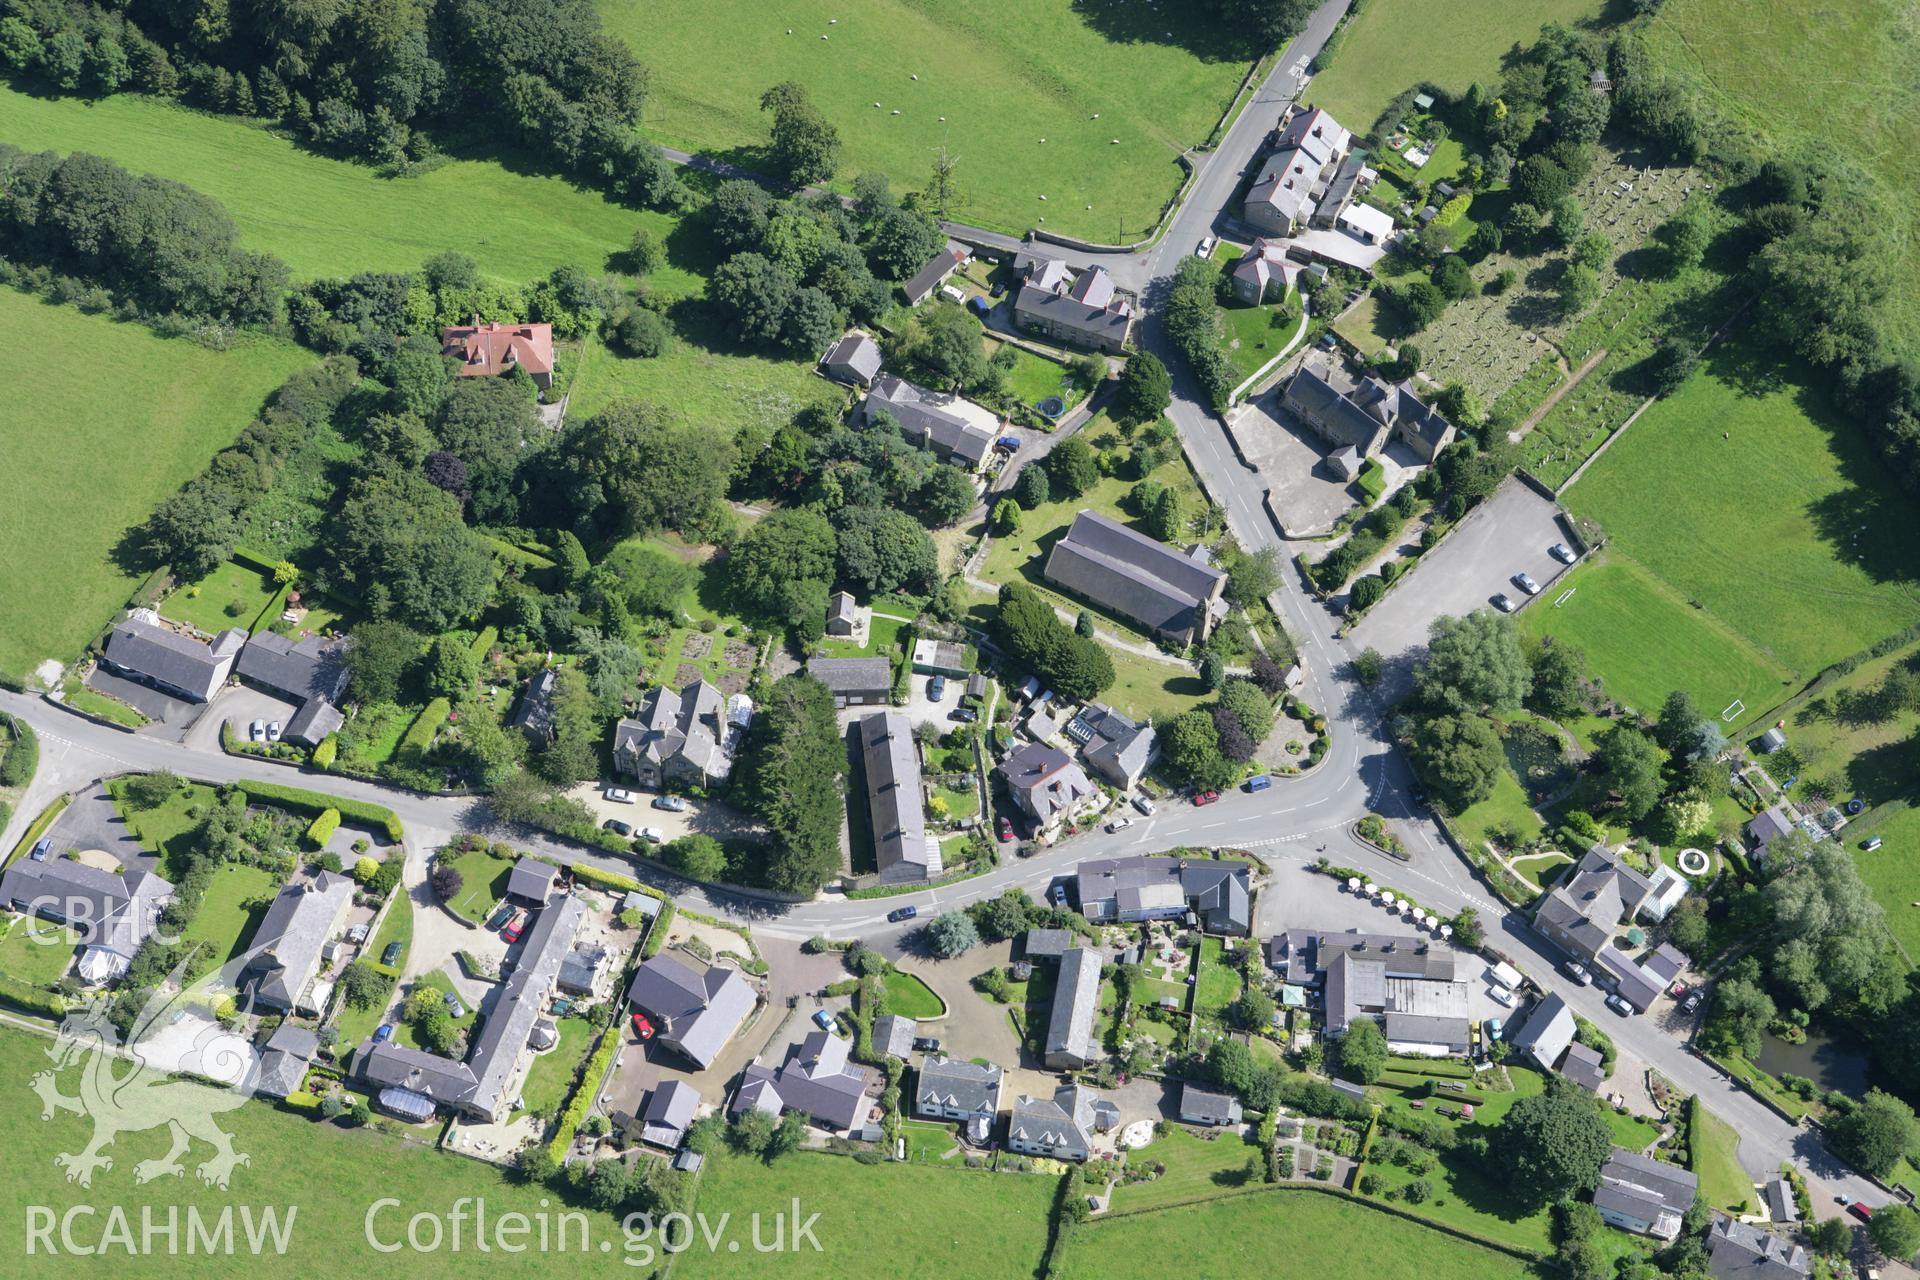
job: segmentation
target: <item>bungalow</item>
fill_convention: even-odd
[[[678,692],[663,686],[648,690],[635,717],[621,719],[616,726],[613,753],[615,766],[645,788],[662,789],[674,784],[712,788],[724,782],[730,774],[738,735],[725,714],[725,698],[717,687],[700,678]]]
[[[283,1099],[302,1089],[307,1070],[320,1047],[319,1037],[313,1030],[290,1021],[283,1021],[270,1037],[260,1060],[259,1072],[254,1087],[255,1093]]]
[[[1249,866],[1242,861],[1143,856],[1123,859],[1086,860],[1077,866],[1076,895],[1082,915],[1095,923],[1131,923],[1182,918],[1191,912],[1205,932],[1244,936],[1252,925]]]
[[[934,454],[937,459],[976,473],[992,453],[1000,422],[998,415],[963,398],[931,391],[889,373],[876,379],[857,411],[858,425],[870,425],[884,416],[895,423],[906,440]]]
[[[344,696],[350,676],[345,660],[348,640],[307,635],[298,640],[263,631],[249,640],[240,654],[234,671],[243,681],[300,703],[299,709],[286,727],[285,738],[313,747],[340,728],[345,720],[336,707]]]
[[[948,240],[941,250],[935,253],[903,286],[909,306],[917,306],[935,293],[959,267],[971,258],[971,249],[955,240]]]
[[[1430,463],[1454,440],[1454,426],[1416,393],[1410,379],[1393,385],[1371,373],[1355,377],[1342,361],[1317,354],[1308,357],[1288,384],[1282,400],[1283,407],[1317,433],[1335,450],[1352,447],[1361,458],[1375,455],[1396,439],[1405,444],[1420,461]]]
[[[117,674],[191,702],[206,702],[225,684],[246,641],[246,631],[230,628],[219,633],[210,643],[162,626],[158,614],[149,609],[135,610],[109,634],[102,657],[103,664]]]
[[[890,699],[893,682],[891,662],[884,657],[831,658],[816,657],[809,660],[806,670],[810,676],[827,686],[833,696],[836,707],[886,704]]]
[[[1017,1153],[1082,1163],[1091,1156],[1094,1135],[1118,1124],[1118,1108],[1082,1085],[1066,1085],[1058,1088],[1051,1099],[1038,1099],[1023,1095],[1016,1099],[1010,1116],[1008,1147]]]
[[[76,973],[84,983],[104,983],[120,977],[155,928],[162,909],[173,897],[174,885],[160,876],[136,869],[117,874],[70,858],[36,859],[25,856],[15,858],[0,876],[0,906],[68,924],[80,932],[80,951]]]
[[[818,1029],[790,1049],[786,1062],[776,1071],[755,1063],[748,1066],[729,1113],[734,1116],[756,1108],[776,1115],[787,1110],[801,1111],[813,1124],[836,1134],[863,1131],[870,1104],[866,1101],[869,1078],[864,1069],[849,1062],[851,1041]]]
[[[1183,1086],[1180,1104],[1180,1117],[1183,1122],[1213,1127],[1236,1126],[1243,1122],[1242,1108],[1238,1099],[1228,1094],[1203,1090],[1188,1082]]]
[[[512,711],[507,721],[508,727],[518,729],[530,739],[536,747],[550,743],[554,736],[552,699],[557,683],[558,670],[547,666],[533,676]]]
[[[850,332],[838,341],[820,361],[825,376],[835,381],[863,388],[870,387],[880,371],[883,361],[881,349],[873,339],[864,333]]]
[[[1136,313],[1132,301],[1118,293],[1111,275],[1100,265],[1084,269],[1069,285],[1065,265],[1053,260],[1022,254],[1026,269],[1014,298],[1013,317],[1019,328],[1037,332],[1057,342],[1118,354],[1125,349]]]
[[[1031,742],[1012,752],[995,770],[1004,782],[1015,804],[1038,823],[1043,834],[1050,834],[1101,793],[1064,751]]]
[[[627,1002],[654,1022],[656,1044],[677,1051],[703,1069],[709,1068],[758,1002],[755,991],[737,970],[717,965],[697,971],[673,954],[661,953],[637,967],[627,992]]]
[[[1097,511],[1080,510],[1065,536],[1051,548],[1043,573],[1049,583],[1182,646],[1204,641],[1228,610],[1224,597],[1227,574],[1207,563],[1204,547],[1185,553],[1139,533]]]
[[[919,1020],[898,1015],[887,1014],[874,1019],[871,1038],[875,1052],[906,1061],[913,1051],[913,1042],[919,1035]]]
[[[956,1121],[966,1124],[982,1120],[990,1127],[998,1117],[1005,1072],[997,1065],[951,1060],[941,1055],[925,1060],[920,1069],[914,1095],[914,1113],[921,1118]]]
[[[1083,1070],[1097,1060],[1100,1050],[1094,1035],[1094,1025],[1099,999],[1102,954],[1083,947],[1068,949],[1061,957],[1044,1045],[1043,1060],[1046,1067],[1055,1070]]]
[[[880,881],[887,884],[922,882],[939,877],[942,866],[939,840],[926,833],[919,753],[907,717],[898,711],[888,711],[860,717],[853,729],[863,759],[871,831]]]
[[[535,384],[544,391],[552,386],[554,367],[552,327],[547,323],[504,324],[482,322],[476,314],[470,325],[443,328],[443,355],[459,361],[458,376],[496,376],[524,368]]]
[[[673,1080],[661,1084],[655,1088],[639,1119],[640,1127],[639,1137],[642,1142],[671,1151],[677,1150],[683,1143],[701,1104],[699,1093],[685,1081]]]
[[[1811,1260],[1804,1246],[1790,1242],[1750,1224],[1722,1217],[1715,1219],[1709,1235],[1709,1271],[1715,1280],[1806,1280],[1811,1271]]]
[[[1680,1232],[1684,1216],[1692,1207],[1698,1195],[1698,1178],[1692,1173],[1674,1165],[1616,1147],[1602,1168],[1593,1201],[1603,1221],[1622,1230],[1671,1242]]]
[[[310,881],[286,885],[270,904],[254,933],[249,955],[237,985],[250,995],[253,1006],[293,1014],[321,1012],[325,994],[315,989],[326,943],[341,929],[354,900],[355,884],[347,876],[322,870]]]

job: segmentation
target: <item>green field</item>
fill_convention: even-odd
[[[866,170],[884,171],[899,191],[922,187],[943,144],[956,161],[954,218],[1019,233],[1043,220],[1048,229],[1104,240],[1132,241],[1146,233],[1181,180],[1176,155],[1207,138],[1249,66],[1228,50],[1207,62],[1163,36],[1170,26],[1182,42],[1213,35],[1175,9],[1158,13],[1133,5],[1080,6],[1067,0],[850,0],[793,0],[774,8],[751,0],[599,0],[607,28],[624,36],[653,73],[643,129],[669,145],[757,164],[770,127],[758,104],[762,92],[783,79],[801,81],[842,138],[841,181]],[[725,56],[716,56],[715,35],[725,32]]]
[[[1608,695],[1650,715],[1674,688],[1683,688],[1714,715],[1737,699],[1746,703],[1746,712],[1735,717],[1728,728],[1774,704],[1792,686],[1791,674],[1706,611],[1690,608],[1684,597],[1628,556],[1610,549],[1586,562],[1522,615],[1522,630],[1532,637],[1550,635],[1584,649],[1591,669],[1602,677]],[[1575,594],[1557,607],[1553,601],[1570,588]]]
[[[1717,349],[1679,392],[1655,404],[1565,496],[1574,513],[1597,520],[1618,548],[1670,585],[1679,597],[1748,639],[1765,655],[1801,679],[1920,619],[1913,578],[1920,561],[1920,527],[1911,519],[1911,500],[1897,491],[1866,439],[1821,394],[1796,380],[1796,368],[1776,366],[1737,342]],[[1724,706],[1724,699],[1702,697],[1704,706]]]
[[[1061,1248],[1053,1275],[1065,1280],[1157,1280],[1169,1274],[1170,1248],[1177,1247],[1177,1273],[1200,1280],[1230,1280],[1259,1275],[1361,1277],[1374,1280],[1516,1280],[1534,1274],[1522,1261],[1329,1194],[1307,1190],[1283,1190],[1226,1197],[1202,1204],[1101,1220],[1080,1230]]]
[[[1500,58],[1513,44],[1530,44],[1540,25],[1555,22],[1571,25],[1597,17],[1605,6],[1593,0],[1533,0],[1518,10],[1512,0],[1369,0],[1339,38],[1330,66],[1313,78],[1304,100],[1328,111],[1355,134],[1367,132],[1392,98],[1421,82],[1432,82],[1451,92],[1463,92],[1473,81],[1498,82]]]
[[[1865,185],[1887,246],[1884,255],[1894,293],[1889,311],[1897,339],[1909,354],[1920,344],[1920,253],[1915,252],[1916,229],[1920,227],[1912,194],[1920,185],[1920,114],[1913,109],[1913,7],[1905,0],[1852,0],[1844,5],[1755,4],[1748,0],[1672,0],[1649,25],[1649,45],[1661,66],[1704,95],[1710,111],[1790,153],[1803,152],[1849,184]],[[1824,116],[1849,122],[1838,145],[1818,121]]]
[[[1232,1132],[1221,1132],[1208,1137],[1197,1136],[1182,1126],[1170,1125],[1147,1146],[1129,1155],[1129,1166],[1136,1168],[1157,1163],[1166,1167],[1164,1173],[1150,1181],[1125,1183],[1115,1193],[1113,1208],[1122,1212],[1154,1208],[1217,1196],[1225,1190],[1259,1184],[1264,1178],[1259,1146]],[[1252,1175],[1248,1175],[1249,1161],[1254,1165]]]
[[[475,259],[483,273],[512,284],[533,280],[564,264],[606,271],[609,256],[626,248],[638,215],[558,177],[545,176],[541,163],[514,163],[511,169],[489,159],[455,159],[420,177],[385,178],[366,165],[322,157],[252,125],[125,94],[94,100],[31,97],[0,86],[0,139],[29,150],[90,151],[131,169],[177,180],[226,205],[246,247],[273,253],[286,261],[297,278],[338,277],[361,271],[411,271],[434,253],[455,249]]]
[[[1032,1274],[1045,1248],[1048,1215],[1059,1183],[1056,1178],[966,1171],[913,1164],[869,1167],[844,1157],[799,1152],[772,1163],[730,1155],[709,1156],[702,1175],[697,1209],[711,1225],[727,1212],[743,1237],[755,1212],[771,1230],[771,1216],[799,1202],[801,1218],[819,1214],[812,1232],[822,1247],[765,1258],[742,1244],[738,1252],[708,1252],[703,1245],[679,1257],[672,1271],[677,1280],[777,1275],[786,1280],[896,1280],[902,1276],[933,1276],[1003,1280]]]
[[[313,357],[288,343],[258,339],[225,354],[62,305],[51,305],[10,289],[0,289],[0,331],[33,338],[18,342],[9,380],[23,391],[0,417],[0,476],[0,671],[23,675],[48,657],[71,661],[111,619],[142,579],[115,558],[123,536],[244,429],[268,393]],[[0,117],[11,109],[10,95],[0,98]]]

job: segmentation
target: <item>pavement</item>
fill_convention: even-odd
[[[1299,648],[1307,674],[1302,696],[1329,717],[1333,745],[1319,766],[1256,795],[1234,792],[1204,810],[1174,801],[1120,833],[1091,832],[958,884],[874,902],[831,897],[795,904],[771,895],[692,884],[655,867],[498,824],[480,799],[427,796],[331,775],[302,775],[301,786],[389,806],[407,826],[410,861],[465,830],[493,834],[550,856],[623,872],[659,887],[687,908],[750,926],[770,966],[767,1008],[728,1051],[732,1069],[767,1047],[789,1015],[806,1015],[821,960],[837,970],[837,957],[804,957],[796,943],[813,934],[864,939],[896,958],[906,955],[909,926],[889,925],[885,912],[910,903],[924,917],[1020,886],[1036,896],[1080,859],[1155,852],[1179,845],[1245,848],[1266,862],[1274,879],[1260,907],[1265,925],[1270,900],[1301,892],[1316,878],[1301,871],[1322,855],[1365,872],[1445,914],[1471,905],[1480,912],[1491,945],[1611,1035],[1623,1054],[1660,1072],[1741,1133],[1740,1162],[1758,1178],[1790,1159],[1808,1173],[1817,1205],[1842,1196],[1878,1207],[1890,1197],[1828,1154],[1816,1135],[1782,1119],[1693,1054],[1656,1016],[1621,1019],[1602,1008],[1604,993],[1561,979],[1555,967],[1561,955],[1520,916],[1501,907],[1407,797],[1412,774],[1382,733],[1383,705],[1350,678],[1351,645],[1338,634],[1339,620],[1310,598],[1288,560],[1284,583],[1270,600]],[[1191,192],[1158,245],[1141,254],[1084,253],[1051,246],[1047,251],[1083,267],[1098,261],[1147,302],[1137,339],[1175,371],[1171,414],[1199,476],[1244,547],[1287,549],[1264,505],[1267,482],[1241,458],[1174,351],[1157,307],[1177,262],[1217,223],[1283,105],[1297,95],[1304,70],[1344,13],[1345,0],[1329,0],[1309,20],[1213,152],[1201,157]],[[291,780],[283,767],[102,727],[37,698],[0,691],[0,707],[32,724],[42,739],[41,765],[0,842],[5,849],[52,797],[118,772],[168,769],[202,781]],[[1353,840],[1349,824],[1370,810],[1391,819],[1410,851],[1404,864]],[[949,1000],[978,999],[969,992],[950,990]]]

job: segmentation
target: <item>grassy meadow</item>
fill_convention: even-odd
[[[626,38],[653,75],[642,129],[667,145],[759,165],[770,125],[758,102],[768,87],[789,78],[803,83],[843,140],[840,180],[874,169],[888,174],[899,191],[924,187],[942,145],[956,162],[957,201],[948,211],[957,219],[1017,233],[1035,225],[1105,241],[1137,239],[1151,227],[1182,179],[1176,156],[1207,138],[1250,66],[1236,49],[1208,47],[1218,35],[1174,6],[1160,13],[1136,4],[1076,4],[1066,0],[850,0],[796,0],[773,8],[752,0],[599,0],[606,28]],[[724,32],[724,56],[716,56],[716,34]]]
[[[244,429],[268,393],[314,356],[288,343],[250,339],[232,351],[219,352],[0,288],[0,332],[16,333],[13,385],[23,390],[0,421],[0,671],[23,676],[44,659],[71,660],[108,623],[141,580],[114,556],[125,535]]]

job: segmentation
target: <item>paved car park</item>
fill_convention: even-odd
[[[222,724],[230,725],[235,736],[244,741],[248,739],[250,726],[256,719],[268,723],[278,721],[283,727],[291,721],[298,708],[295,704],[250,686],[234,685],[219,692],[183,740],[194,749],[220,751],[220,729]]]
[[[1568,537],[1558,522],[1556,504],[1515,479],[1511,480],[1462,520],[1435,549],[1426,554],[1357,625],[1352,635],[1356,647],[1372,647],[1389,659],[1402,657],[1426,643],[1432,621],[1443,616],[1460,616],[1493,604],[1494,597],[1505,594],[1518,609],[1528,598],[1512,577],[1524,571],[1541,587],[1532,607],[1550,607],[1555,581],[1568,568],[1549,553],[1550,547]]]
[[[1326,463],[1327,445],[1309,430],[1293,421],[1280,410],[1281,393],[1278,389],[1232,411],[1227,426],[1241,455],[1258,473],[1268,489],[1267,505],[1279,527],[1290,537],[1313,536],[1331,529],[1340,516],[1356,504],[1355,489]]]

